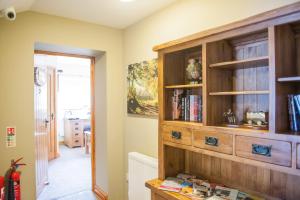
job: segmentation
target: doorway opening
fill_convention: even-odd
[[[36,148],[36,172],[37,196],[39,200],[64,199],[76,194],[92,190],[94,186],[95,169],[94,164],[95,157],[94,152],[94,98],[94,67],[95,61],[94,57],[58,53],[41,51],[36,50],[34,55],[35,89]],[[96,199],[91,192],[89,199]]]

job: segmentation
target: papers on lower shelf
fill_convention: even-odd
[[[188,197],[194,200],[263,200],[263,198],[256,197],[239,191],[235,189],[229,188],[221,184],[211,183],[206,180],[197,177],[192,175],[184,174],[179,174],[175,177],[169,177],[165,180],[162,183],[159,187],[159,189],[172,192],[176,192]]]
[[[159,189],[167,191],[178,192],[180,192],[183,187],[182,182],[184,182],[180,179],[176,178],[167,178],[167,179],[163,181],[164,182],[160,185]]]
[[[234,189],[218,186],[216,186],[215,191],[215,196],[219,197],[223,197],[221,198],[231,200],[236,200],[238,195],[238,193],[239,191]]]

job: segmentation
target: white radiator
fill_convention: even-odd
[[[129,200],[151,200],[151,195],[150,190],[145,187],[145,182],[147,181],[158,177],[158,160],[154,158],[135,152],[130,152],[128,155],[128,182],[129,188],[128,190]]]

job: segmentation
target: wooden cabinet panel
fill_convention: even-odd
[[[72,131],[75,132],[82,132],[83,130],[83,128],[79,126],[72,126]]]
[[[73,137],[79,137],[81,134],[82,133],[78,131],[78,132],[73,131],[73,133],[72,131]]]
[[[283,141],[266,139],[252,137],[242,136],[236,136],[236,155],[242,157],[260,161],[265,162],[271,163],[279,165],[286,166],[290,167],[291,165],[291,144],[292,143]]]
[[[296,152],[297,162],[296,160],[297,169],[300,169],[300,143],[297,143],[297,154]]]
[[[194,130],[193,133],[193,145],[196,147],[219,152],[228,154],[232,154],[233,152],[233,136],[230,134],[223,133],[215,131],[209,130],[203,130],[199,129],[201,130]]]
[[[156,193],[152,193],[152,200],[166,200],[168,199],[164,198]]]
[[[191,129],[182,127],[167,126],[163,126],[162,129],[163,136],[163,140],[171,142],[178,143],[186,145],[191,145],[192,143],[192,133]]]
[[[74,147],[78,147],[82,146],[82,137],[74,137],[72,143],[73,143],[72,146]]]

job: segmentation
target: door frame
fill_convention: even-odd
[[[89,59],[91,60],[90,71],[90,85],[91,93],[90,97],[91,103],[91,117],[90,121],[91,125],[91,167],[92,187],[92,191],[97,194],[99,193],[98,188],[96,185],[96,169],[95,156],[96,158],[95,149],[95,57],[91,56],[73,54],[56,52],[39,50],[34,50],[34,54],[39,54],[57,56],[64,56],[69,57],[84,58]]]

